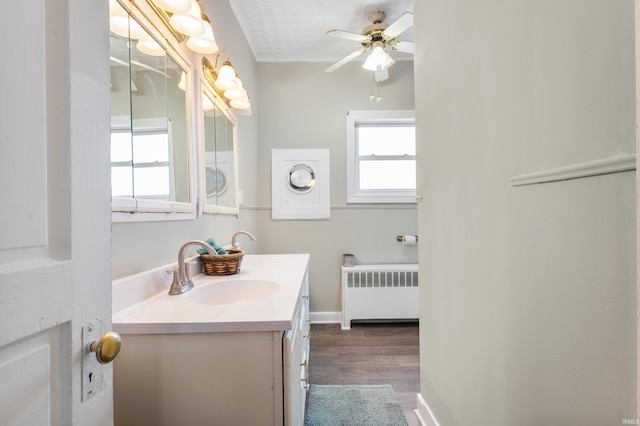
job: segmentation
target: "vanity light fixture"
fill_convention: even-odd
[[[179,81],[178,88],[184,91],[186,91],[186,73],[183,71],[182,71],[180,80]]]
[[[185,44],[192,50],[198,53],[205,54],[211,54],[216,53],[219,49],[214,37],[212,27],[209,19],[203,10],[201,16],[202,22],[205,28],[205,32],[201,35],[196,37],[191,35]],[[200,6],[202,8],[201,3]]]
[[[236,76],[236,72],[227,56],[227,60],[223,63],[217,76],[215,79],[214,84],[217,88],[224,91],[228,90],[239,89],[239,80]],[[217,65],[218,59],[221,54],[225,54],[222,52],[216,56],[216,67]]]
[[[215,40],[210,20],[204,11],[203,5],[197,0],[147,0],[156,13],[174,35],[179,42],[181,42],[188,37],[186,45],[189,49],[197,53],[204,54],[213,54],[217,52],[219,48]],[[180,8],[177,7],[180,2]],[[188,7],[185,8],[185,2]]]
[[[182,42],[188,37],[186,45],[190,50],[202,54],[215,54],[218,50],[218,46],[215,40],[210,20],[204,11],[203,5],[197,0],[147,0],[148,4],[176,38],[177,42]],[[129,19],[129,12],[122,6],[118,0],[109,0],[110,20],[110,28],[115,34],[137,40],[144,37],[148,34],[138,22]],[[132,4],[136,0],[129,0]]]
[[[247,98],[243,98],[241,99],[231,100],[229,105],[233,108],[240,110],[246,110],[250,111],[250,107],[251,107],[249,100]]]
[[[205,13],[203,5],[197,0],[146,0],[150,6],[160,19],[173,34],[178,42],[182,42],[187,39],[185,44],[190,50],[204,55],[216,53],[219,49],[213,34],[210,20]],[[251,106],[246,89],[231,62],[227,53],[221,52],[216,55],[215,66],[204,56],[202,62],[204,74],[216,93],[224,102],[238,114],[251,115]],[[128,12],[120,5],[118,0],[110,0],[110,14],[112,3],[115,16],[126,18],[127,27],[129,25]],[[150,48],[151,43],[156,41],[149,37],[149,42],[145,39],[137,43],[139,50],[150,55],[154,55],[155,49]],[[227,58],[218,70],[218,62],[222,54]],[[178,86],[184,90],[186,86],[182,78]],[[134,38],[127,32],[121,35]],[[141,34],[136,40],[143,38]],[[188,11],[185,3],[189,4]],[[128,0],[132,2],[136,0]]]
[[[191,2],[188,0],[154,0],[154,2],[157,6],[166,11],[173,14],[183,14],[188,12],[191,8]]]
[[[199,4],[196,0],[190,0],[190,8],[188,12],[179,14],[174,12],[169,19],[169,22],[175,30],[187,36],[196,37],[203,35],[205,31],[205,27],[201,17],[201,10]]]
[[[166,53],[164,49],[154,38],[150,36],[145,37],[140,39],[136,44],[136,48],[141,52],[148,55],[153,56],[164,56]]]
[[[148,34],[139,23],[133,19],[130,19],[128,13],[120,4],[117,0],[109,0],[110,31],[122,37],[125,37],[136,40],[144,37]]]
[[[224,97],[230,100],[239,100],[244,98],[248,95],[247,94],[243,87],[239,87],[241,88],[225,90],[223,94],[224,94]]]
[[[155,39],[149,35],[145,29],[134,19],[131,19],[128,13],[117,0],[109,0],[110,26],[110,31],[119,36],[124,37],[132,41],[138,40],[135,44],[137,49],[143,53],[152,56],[165,56],[165,51]]]
[[[202,64],[205,77],[211,84],[216,93],[232,108],[238,113],[247,115],[251,114],[251,106],[247,92],[242,82],[230,61],[227,52],[221,52],[216,56],[215,65],[212,65],[207,58],[202,58]],[[226,58],[218,71],[218,61],[223,54]]]
[[[203,94],[202,101],[202,107],[203,111],[209,111],[214,109],[214,105],[212,101],[210,100],[208,96],[204,95]]]

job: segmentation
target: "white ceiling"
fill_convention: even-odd
[[[320,62],[333,63],[361,46],[357,41],[345,40],[324,35],[328,30],[336,29],[359,33],[370,23],[369,15],[376,10],[384,11],[387,15],[384,23],[390,24],[406,12],[413,12],[413,0],[389,0],[385,1],[365,0],[230,0],[231,6],[242,28],[258,62]],[[413,41],[413,30],[410,29],[398,36],[398,40]],[[391,55],[397,60],[412,59],[411,55],[395,52]]]

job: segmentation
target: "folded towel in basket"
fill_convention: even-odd
[[[210,238],[205,242],[208,244],[216,251],[218,255],[225,255],[229,253],[221,246],[216,243],[213,239],[214,238]],[[202,248],[196,250],[200,254],[206,254],[208,253],[206,249]]]

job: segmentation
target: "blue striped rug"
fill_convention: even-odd
[[[315,385],[311,384],[307,404],[307,410],[305,426],[408,426],[407,422],[398,399],[391,385]]]

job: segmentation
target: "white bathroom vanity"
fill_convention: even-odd
[[[114,389],[115,423],[120,426],[133,425],[279,425],[293,426],[303,424],[308,381],[309,325],[308,254],[287,255],[248,255],[244,257],[240,273],[229,276],[194,276],[195,288],[182,295],[172,296],[167,295],[170,279],[161,269],[114,281],[114,304],[113,327],[123,337],[122,351],[114,363]]]

